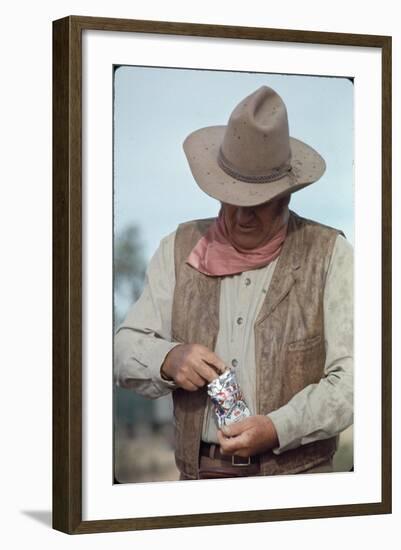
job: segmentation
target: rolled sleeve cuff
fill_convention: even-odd
[[[299,433],[299,423],[296,415],[292,414],[288,406],[286,406],[271,412],[267,416],[273,423],[276,430],[279,442],[279,446],[271,450],[274,454],[278,455],[288,450],[298,447],[301,443],[301,439],[294,434]]]
[[[162,387],[173,390],[178,387],[175,382],[166,380],[163,377],[162,379],[160,370],[165,358],[170,351],[180,343],[176,342],[169,342],[165,340],[159,339],[161,340],[155,340],[152,347],[152,361],[150,365],[148,365],[149,373],[151,377],[153,382]]]

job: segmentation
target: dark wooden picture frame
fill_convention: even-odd
[[[382,514],[391,512],[391,37],[384,36],[330,33],[294,30],[225,26],[139,20],[130,20],[71,16],[53,22],[53,528],[70,534],[261,522],[300,519]],[[371,503],[183,515],[82,521],[82,228],[82,86],[82,30],[117,31],[189,36],[230,38],[330,45],[345,45],[380,49],[382,64],[382,357],[381,373],[382,389],[382,492],[380,501]]]

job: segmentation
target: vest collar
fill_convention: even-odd
[[[256,321],[256,325],[262,322],[267,316],[271,314],[278,305],[287,295],[296,281],[297,277],[297,271],[301,266],[301,260],[300,253],[302,249],[303,237],[303,232],[298,223],[298,217],[294,212],[290,211],[290,216],[288,224],[287,236],[284,242],[282,250],[277,262],[266,296]]]

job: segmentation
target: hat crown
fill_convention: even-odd
[[[244,99],[235,107],[229,119],[219,153],[219,163],[224,170],[245,179],[253,180],[273,178],[288,170],[290,166],[291,155],[288,120],[286,107],[281,97],[272,89],[266,86],[262,86]]]

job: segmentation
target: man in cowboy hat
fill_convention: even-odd
[[[280,96],[268,86],[262,86],[239,103],[232,113],[227,125],[202,128],[190,134],[184,141],[184,150],[195,180],[202,190],[222,202],[218,218],[186,222],[162,241],[148,268],[146,285],[141,297],[132,307],[115,336],[116,382],[153,399],[172,391],[176,436],[175,459],[183,479],[191,479],[331,471],[339,433],[352,424],[353,414],[352,361],[353,329],[352,249],[340,231],[300,217],[288,208],[291,194],[318,180],[325,171],[325,162],[313,148],[289,135],[286,106]],[[219,430],[205,387],[228,367],[233,368],[252,416]]]

